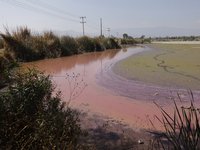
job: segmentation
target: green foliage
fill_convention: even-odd
[[[136,40],[132,39],[121,39],[121,44],[137,44]]]
[[[101,45],[103,49],[103,50],[110,49],[110,44],[108,38],[106,38],[102,36],[98,38]]]
[[[199,41],[200,37],[200,36],[175,36],[171,37],[167,36],[165,37],[158,37],[152,38],[156,41]]]
[[[127,39],[128,38],[128,34],[124,33],[123,36],[124,39]]]
[[[141,44],[144,44],[151,43],[151,39],[150,38],[146,38],[141,40]]]
[[[8,70],[16,65],[16,61],[15,61],[13,56],[12,53],[6,52],[4,51],[2,55],[0,57],[0,88],[4,87],[6,84],[7,83],[10,81],[8,75],[6,73]]]
[[[65,103],[61,103],[60,92],[53,94],[55,87],[52,83],[49,75],[45,77],[44,72],[40,72],[33,67],[26,72],[19,70],[13,78],[13,82],[8,87],[8,91],[0,96],[0,102],[0,145],[0,149],[78,149],[80,138],[82,133],[79,123],[79,114],[77,111],[67,107]]]
[[[78,54],[78,45],[73,37],[67,36],[62,36],[60,40],[61,44],[61,56],[70,56],[68,55]]]
[[[122,47],[116,42],[114,38],[109,38],[110,48],[111,49],[118,49]]]
[[[165,129],[165,132],[159,133],[155,132],[151,132],[158,136],[157,137],[154,141],[154,145],[156,142],[164,149],[175,149],[179,150],[186,149],[184,150],[193,149],[200,149],[200,124],[199,120],[200,114],[199,108],[195,108],[194,105],[194,100],[192,92],[190,93],[192,98],[190,107],[181,107],[181,111],[177,106],[175,100],[174,102],[175,108],[174,112],[174,116],[172,117],[160,106],[156,104],[157,106],[161,111],[163,117],[161,119],[157,117],[157,118],[163,125]],[[166,141],[168,142],[167,146],[165,145]],[[181,101],[180,97],[179,98]]]
[[[79,50],[83,53],[88,52],[93,52],[95,49],[95,47],[93,43],[92,39],[86,36],[82,36],[84,37],[77,38],[76,40],[79,46]]]
[[[4,43],[3,39],[0,38],[0,49],[3,49],[4,47]]]
[[[145,35],[143,35],[139,38],[142,39],[146,38],[145,37]]]
[[[104,49],[103,45],[104,44],[100,43],[100,38],[93,38],[92,41],[94,45],[94,51],[103,51]]]

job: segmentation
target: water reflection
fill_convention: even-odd
[[[85,67],[84,68],[84,70],[89,66],[95,62],[101,65],[102,67],[102,61],[107,60],[113,59],[121,50],[117,49],[115,50],[109,50],[102,52],[98,52],[88,53],[80,55],[76,55],[68,57],[64,57],[53,59],[47,59],[38,61],[34,63],[27,63],[23,65],[24,68],[29,67],[31,67],[33,64],[39,68],[39,70],[45,70],[45,73],[50,74],[48,73],[52,73],[56,75],[62,75],[63,70],[65,72],[78,68],[81,66]],[[85,70],[84,73],[85,75]]]

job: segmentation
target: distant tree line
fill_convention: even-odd
[[[173,36],[171,37],[168,36],[164,37],[156,37],[152,38],[152,40],[161,41],[173,41],[171,40],[178,41],[200,41],[200,36]]]
[[[145,38],[145,35],[143,35],[139,38],[134,38],[131,36],[130,36],[126,33],[123,34],[123,39],[121,39],[121,44],[140,44],[151,43],[151,39],[149,38]]]

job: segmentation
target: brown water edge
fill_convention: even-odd
[[[71,89],[78,82],[80,83],[72,95],[80,92],[80,88],[84,87],[84,83],[89,84],[80,95],[69,104],[73,107],[82,110],[92,116],[93,115],[102,116],[110,120],[114,120],[126,124],[128,124],[136,130],[143,129],[147,129],[151,127],[148,119],[151,119],[155,126],[159,129],[160,125],[154,117],[155,114],[160,116],[160,111],[153,102],[153,100],[160,104],[163,104],[167,111],[173,112],[171,100],[167,100],[163,101],[162,96],[162,92],[158,92],[159,88],[155,89],[156,86],[149,86],[142,84],[134,82],[134,83],[115,76],[112,72],[112,66],[120,60],[130,56],[138,52],[146,50],[151,50],[147,47],[130,47],[125,50],[108,50],[103,52],[99,52],[89,53],[81,55],[76,55],[69,57],[65,57],[54,59],[43,60],[35,62],[35,64],[41,71],[46,70],[46,74],[52,73],[53,75],[52,79],[57,86],[57,90],[61,90],[63,97],[63,101],[68,102],[70,95],[70,91],[69,80],[71,84]],[[27,63],[22,65],[25,67],[31,67],[34,63]],[[134,91],[136,96],[131,96],[123,95],[123,93],[134,93]],[[168,94],[166,94],[165,98],[169,96],[169,90],[160,90]],[[75,75],[80,74],[77,78],[72,78],[73,72]],[[66,72],[71,76],[67,78]],[[155,93],[159,93],[159,95],[154,95]],[[138,90],[134,90],[133,86],[134,87]],[[133,88],[133,90],[131,91],[128,90]]]

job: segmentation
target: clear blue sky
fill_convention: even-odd
[[[104,30],[110,29],[131,28],[165,27],[181,28],[192,29],[200,29],[200,0],[0,0],[0,31],[3,32],[4,30],[3,25],[7,25],[12,28],[19,26],[27,26],[32,29],[36,31],[50,30],[72,30],[82,32],[82,24],[80,23],[81,19],[78,17],[86,16],[85,21],[86,21],[85,28],[86,33],[100,33],[100,18],[104,19],[103,20],[103,24]]]

